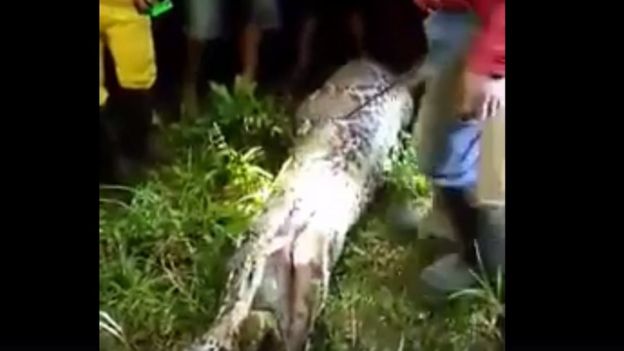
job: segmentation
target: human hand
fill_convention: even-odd
[[[464,119],[473,119],[484,120],[493,116],[501,109],[505,107],[505,79],[496,79],[485,75],[481,75],[469,72],[465,72],[461,82],[462,86],[459,101],[459,115]]]
[[[147,12],[152,5],[152,0],[133,0],[134,5],[137,10],[141,13],[143,14],[147,13]]]

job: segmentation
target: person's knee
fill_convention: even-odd
[[[145,50],[135,57],[129,58],[116,58],[116,70],[119,83],[122,88],[130,90],[149,90],[155,83],[157,75],[157,70],[154,53],[149,50]]]
[[[126,73],[122,75],[119,75],[119,82],[121,87],[125,89],[142,91],[151,89],[154,84],[156,80],[156,70],[154,66],[154,69],[146,69],[142,71],[137,71],[130,74]]]
[[[474,124],[461,122],[450,126],[446,129],[445,133],[438,136],[438,140],[432,140],[431,145],[426,154],[428,164],[427,171],[434,181],[442,186],[465,188],[472,188],[477,184],[478,168],[480,131],[478,125]]]
[[[157,73],[156,59],[153,40],[151,32],[150,22],[139,18],[136,22],[126,28],[120,28],[112,32],[109,47],[114,60],[116,73],[119,84],[122,88],[136,90],[145,90],[151,88],[156,79]]]
[[[136,57],[129,59],[117,59],[116,66],[117,75],[120,86],[125,89],[132,90],[148,90],[154,85],[157,75],[157,69],[155,59],[153,52],[143,52]]]
[[[465,160],[449,154],[442,149],[444,148],[422,145],[418,149],[418,167],[432,182],[436,186],[444,188],[450,188],[461,189],[465,191],[471,190],[475,188],[477,184],[478,174],[478,163],[474,160]]]
[[[220,1],[195,0],[190,2],[189,9],[187,16],[186,32],[188,37],[199,42],[203,42],[215,39],[219,37],[223,34],[224,18],[224,10],[221,5]]]

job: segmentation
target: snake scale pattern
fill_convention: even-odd
[[[295,117],[297,126],[296,142],[290,157],[284,165],[276,180],[276,189],[267,202],[263,211],[255,218],[233,260],[220,310],[208,332],[190,347],[188,351],[225,351],[238,350],[237,338],[242,324],[252,311],[268,311],[275,317],[279,337],[286,351],[300,351],[305,349],[315,320],[322,308],[327,295],[331,270],[342,251],[347,233],[366,208],[382,178],[383,166],[391,150],[398,142],[399,130],[410,120],[413,110],[413,102],[408,90],[400,85],[379,96],[375,94],[391,85],[396,77],[379,64],[369,60],[356,60],[348,63],[336,71],[322,87],[313,93],[300,105]],[[355,113],[349,113],[371,99],[371,101]]]

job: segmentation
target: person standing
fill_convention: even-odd
[[[469,286],[475,281],[469,270],[478,268],[478,252],[490,273],[500,267],[504,270],[504,136],[505,72],[505,0],[415,0],[416,4],[428,13],[425,28],[429,49],[424,65],[429,75],[415,129],[415,134],[421,166],[432,181],[434,188],[433,208],[428,219],[436,217],[446,219],[452,233],[458,240],[462,248],[460,253],[447,255],[425,269],[422,274],[423,280],[440,291],[455,291]],[[440,231],[444,228],[431,228]]]
[[[156,68],[150,18],[144,14],[150,4],[143,0],[100,0],[99,38],[100,56],[99,100],[101,125],[110,125],[110,119],[119,119],[120,128],[114,130],[108,129],[104,131],[109,139],[115,139],[110,142],[113,166],[117,178],[126,178],[130,169],[135,169],[153,158],[150,142],[153,112],[150,97],[150,90],[156,79]],[[105,84],[104,63],[104,49],[110,50],[114,64],[115,74],[122,90],[111,100]]]
[[[296,59],[291,75],[291,85],[297,87],[301,85],[305,86],[308,79],[314,69],[313,65],[321,61],[321,66],[324,64],[333,68],[337,65],[342,65],[346,61],[353,58],[366,56],[366,26],[365,15],[371,6],[371,0],[343,0],[339,1],[325,0],[306,0],[299,3],[302,14],[297,37]]]
[[[226,23],[229,16],[226,16],[228,6],[238,7],[235,12],[236,22],[243,21],[241,33],[238,38],[239,48],[239,59],[241,67],[240,73],[246,80],[255,80],[257,75],[261,40],[264,31],[280,28],[280,14],[277,0],[188,0],[187,9],[187,68],[184,81],[183,96],[184,115],[188,117],[195,117],[200,113],[199,108],[197,83],[203,54],[206,42],[222,37],[226,29],[234,23]]]

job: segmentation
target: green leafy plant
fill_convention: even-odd
[[[103,336],[109,336],[116,341],[116,345],[102,344],[102,350],[160,351],[178,350],[195,336],[205,331],[216,312],[224,283],[227,265],[236,244],[270,192],[273,178],[285,159],[290,142],[287,116],[274,98],[257,96],[253,86],[239,80],[231,90],[214,85],[211,95],[211,114],[207,117],[171,127],[166,134],[174,155],[172,163],[152,173],[147,180],[131,188],[115,187],[104,189],[127,195],[127,202],[102,192],[100,207],[100,326]],[[332,292],[314,338],[315,350],[467,350],[484,338],[495,339],[491,315],[497,311],[490,289],[469,290],[455,296],[443,306],[428,306],[416,284],[423,254],[427,250],[424,244],[396,245],[387,234],[383,217],[372,211],[352,230],[343,255],[332,276]],[[404,134],[402,147],[393,156],[385,176],[395,200],[405,198],[420,199],[429,197],[428,184],[418,168],[417,159],[408,137]]]
[[[400,135],[400,142],[398,146],[392,153],[385,167],[386,173],[385,181],[395,199],[415,199],[430,197],[430,189],[427,179],[420,169],[415,146],[411,136],[403,131]]]
[[[272,174],[259,166],[263,156],[260,148],[234,149],[227,143],[218,126],[199,121],[172,131],[172,145],[182,145],[182,139],[188,143],[176,150],[176,158],[172,164],[153,174],[147,181],[132,188],[116,188],[131,194],[128,204],[111,198],[102,198],[100,208],[100,296],[102,309],[121,317],[120,322],[126,332],[127,343],[135,348],[154,350],[171,348],[205,327],[214,313],[224,279],[226,259],[252,216],[261,206],[273,179]],[[118,333],[120,329],[101,324],[105,331]]]
[[[210,98],[211,114],[213,121],[217,122],[231,145],[238,148],[247,145],[254,145],[262,147],[267,153],[268,168],[274,170],[280,165],[280,161],[286,157],[288,149],[292,143],[292,124],[284,108],[271,96],[259,97],[256,93],[256,84],[240,77],[236,77],[233,88],[229,89],[225,86],[212,83]]]

